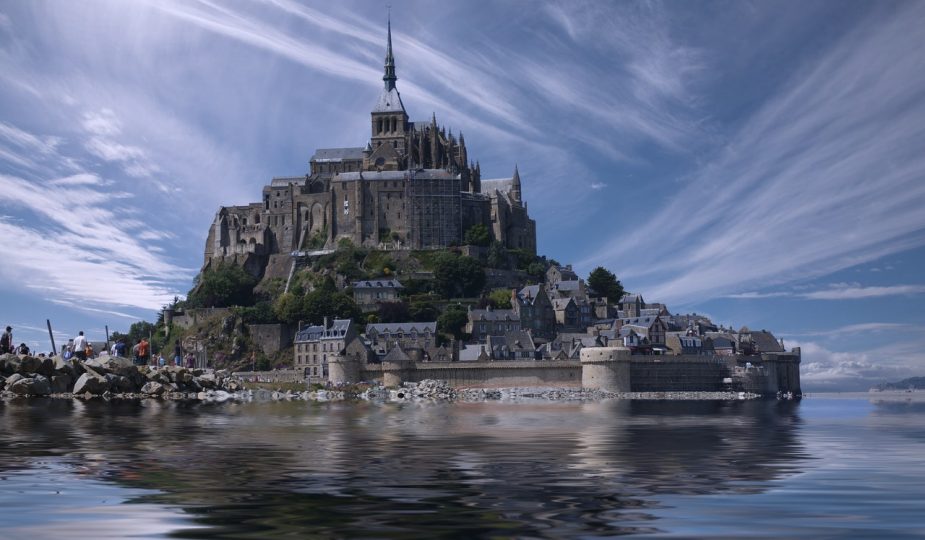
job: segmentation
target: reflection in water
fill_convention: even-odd
[[[276,403],[254,404],[211,404],[154,401],[36,400],[0,403],[0,475],[39,470],[52,462],[63,483],[77,477],[117,487],[138,509],[180,509],[188,518],[178,523],[175,512],[163,511],[175,537],[265,537],[286,532],[349,537],[521,536],[550,537],[654,531],[660,529],[651,512],[661,494],[755,493],[765,489],[769,481],[786,477],[810,463],[801,442],[798,401],[537,403],[533,404],[478,403],[401,405]],[[75,514],[72,537],[99,537],[83,515]],[[32,511],[39,514],[59,503],[35,495]]]

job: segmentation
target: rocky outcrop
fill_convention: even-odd
[[[58,357],[36,357],[7,354],[0,357],[0,397],[64,395],[85,396],[176,397],[199,399],[218,399],[223,393],[227,396],[244,389],[243,384],[227,372],[176,367],[151,368],[147,366],[134,366],[128,359],[104,357],[85,361],[65,360]]]

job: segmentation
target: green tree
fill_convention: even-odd
[[[325,317],[331,318],[352,319],[359,323],[364,321],[361,312],[350,295],[340,292],[321,287],[305,295],[302,301],[302,312],[304,321],[311,324],[321,324]]]
[[[488,298],[496,309],[512,309],[511,298],[511,289],[495,289],[489,293]]]
[[[291,293],[283,293],[276,301],[273,306],[273,311],[276,318],[283,322],[290,324],[294,324],[304,319],[302,297]]]
[[[468,317],[467,310],[463,307],[459,305],[451,305],[438,317],[437,322],[438,331],[453,336],[457,339],[462,339],[464,328],[468,321]]]
[[[492,242],[488,250],[487,261],[488,266],[492,268],[504,269],[508,269],[510,265],[509,264],[508,252],[500,242]]]
[[[279,322],[274,311],[274,305],[270,302],[265,300],[256,303],[254,306],[238,308],[237,311],[245,324],[267,324]]]
[[[151,336],[155,335],[157,329],[154,324],[146,321],[139,321],[130,325],[128,332],[124,334],[117,331],[113,332],[110,337],[111,341],[115,341],[121,338],[125,339],[127,344],[133,344],[138,342],[142,338],[148,339]]]
[[[227,307],[236,305],[241,306],[250,306],[255,303],[254,288],[257,284],[257,280],[240,266],[233,264],[220,264],[214,268],[207,270],[199,276],[197,284],[188,295],[187,304],[193,307]]]
[[[434,321],[439,317],[439,312],[432,302],[421,300],[412,300],[409,306],[409,316],[411,321],[416,322],[429,322]]]
[[[620,281],[616,278],[615,274],[600,266],[592,271],[588,278],[588,286],[592,289],[599,295],[606,296],[609,303],[618,303],[622,298],[625,291]]]
[[[447,298],[462,297],[477,297],[484,287],[486,280],[485,272],[477,260],[470,257],[444,252],[434,259],[434,279],[435,289]]]
[[[465,232],[464,239],[465,244],[477,246],[488,246],[491,240],[490,232],[486,226],[480,223],[472,226]]]
[[[378,321],[385,323],[390,323],[407,322],[410,318],[410,312],[408,303],[403,301],[396,302],[383,302],[378,305]]]

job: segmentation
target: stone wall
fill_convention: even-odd
[[[723,380],[730,377],[731,372],[730,357],[682,355],[666,355],[662,356],[632,356],[630,371],[631,390],[635,392],[692,391],[706,391],[713,392],[729,389],[724,387]]]
[[[531,361],[449,362],[367,364],[357,369],[360,380],[382,382],[388,386],[431,379],[443,380],[458,388],[551,387],[571,388],[592,387],[617,392],[713,392],[731,390],[771,395],[779,392],[800,394],[799,375],[800,352],[796,348],[794,352],[757,356],[706,356],[698,355],[632,356],[620,353],[623,348],[585,348],[581,360]],[[603,356],[616,354],[611,362]]]
[[[567,361],[521,361],[426,363],[420,363],[403,371],[400,376],[402,381],[417,382],[427,379],[445,380],[452,386],[459,388],[543,387],[581,388],[581,365],[579,361],[569,360]],[[371,364],[360,375],[365,380],[383,381],[383,365]]]
[[[190,308],[181,313],[175,313],[173,317],[173,323],[183,328],[189,328],[201,321],[214,316],[220,316],[225,317],[231,313],[230,308]]]
[[[231,375],[246,381],[257,382],[282,383],[287,382],[305,382],[305,376],[303,370],[274,370],[270,371],[251,371],[235,372]]]
[[[270,355],[280,351],[292,345],[295,333],[295,329],[291,325],[283,324],[253,324],[248,326],[248,332],[251,338],[264,354]]]

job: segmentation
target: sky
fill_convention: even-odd
[[[536,219],[539,251],[586,274],[599,264],[615,272],[627,288],[676,312],[708,314],[719,325],[769,330],[803,351],[802,382],[809,391],[865,389],[874,383],[925,374],[925,89],[925,6],[923,2],[827,0],[808,2],[432,2],[392,1],[391,17],[399,90],[412,121],[431,117],[464,135],[486,178],[509,176],[518,165],[531,216]],[[366,145],[370,111],[381,89],[388,7],[378,2],[158,0],[0,1],[0,324],[14,326],[14,339],[48,351],[47,318],[59,343],[81,330],[97,340],[138,320],[154,320],[157,309],[187,292],[202,262],[206,234],[219,206],[255,202],[271,177],[304,174],[315,148]]]

